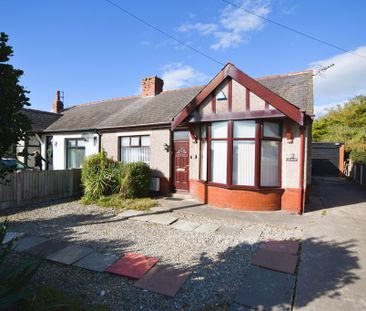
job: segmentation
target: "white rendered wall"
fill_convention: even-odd
[[[66,169],[66,147],[65,143],[66,139],[81,138],[85,138],[85,157],[93,154],[98,153],[99,138],[97,134],[92,132],[88,133],[68,134],[53,134],[53,166],[55,170],[59,170]],[[97,137],[95,143],[94,137]]]

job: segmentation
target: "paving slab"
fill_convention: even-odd
[[[175,229],[183,231],[190,232],[197,228],[200,224],[200,223],[188,221],[182,220],[178,220],[178,221],[174,223],[171,227]]]
[[[278,310],[291,310],[293,293],[295,282],[295,276],[253,266],[251,266],[242,287],[238,291],[234,300],[235,303],[260,310],[269,310],[273,311]]]
[[[24,233],[20,232],[6,232],[5,236],[2,242],[3,246],[4,245],[10,242],[10,241],[18,239],[24,235]]]
[[[156,215],[152,215],[150,219],[148,220],[149,222],[164,225],[169,225],[173,223],[178,220],[178,218],[171,215],[163,214],[160,214]]]
[[[156,206],[158,207],[154,207],[150,209],[153,212],[171,212],[171,208],[167,206]]]
[[[227,225],[221,225],[217,231],[217,233],[227,235],[234,235],[232,236],[240,235],[241,233],[241,228],[231,226]]]
[[[230,305],[229,310],[230,311],[249,311],[254,310],[249,307],[244,306],[236,303],[234,303]]]
[[[48,240],[44,242],[25,250],[26,253],[33,255],[42,257],[46,257],[53,253],[58,251],[64,248],[69,245],[69,243],[65,241],[53,240]]]
[[[115,254],[106,253],[92,252],[90,254],[78,261],[73,264],[75,266],[89,270],[99,272],[103,272],[116,261],[121,257]]]
[[[135,279],[139,279],[157,263],[158,259],[142,255],[140,254],[128,253],[105,270],[108,271],[107,272],[124,276],[129,277]]]
[[[220,226],[221,225],[219,225],[212,223],[204,223],[198,226],[198,227],[194,229],[194,232],[207,233],[209,234],[212,233],[216,232]]]
[[[121,219],[126,219],[131,217],[134,218],[134,216],[143,215],[144,213],[143,211],[131,210],[125,210],[114,217],[114,218]]]
[[[171,297],[174,297],[179,290],[187,279],[190,276],[191,272],[184,271],[167,266],[155,266],[139,280],[133,286],[144,289]]]
[[[140,216],[136,216],[130,219],[143,222],[147,222],[151,220],[153,216],[154,215],[142,215]]]
[[[16,251],[21,252],[27,249],[31,248],[44,242],[48,240],[45,238],[40,237],[36,237],[30,236],[31,237],[26,237],[22,239],[17,241],[13,244],[12,249]]]
[[[58,251],[47,256],[47,259],[50,260],[69,265],[72,264],[88,255],[94,251],[90,248],[85,247],[76,245],[69,245],[64,248]]]
[[[256,229],[244,229],[242,230],[241,231],[241,235],[244,239],[245,241],[252,242],[254,243],[258,241],[262,233],[262,230]]]
[[[290,254],[296,255],[298,253],[299,247],[300,244],[298,242],[291,240],[286,240],[278,241],[272,240],[274,241],[269,241],[265,243],[264,242],[263,248],[266,249],[274,251],[283,252]]]
[[[252,259],[252,264],[258,266],[268,269],[291,274],[294,274],[295,272],[298,260],[298,256],[282,252],[279,252],[265,249],[261,248],[263,249],[259,249]]]

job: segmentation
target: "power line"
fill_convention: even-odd
[[[225,0],[220,0],[223,2],[237,8],[242,10],[250,14],[269,22],[285,29],[295,33],[303,36],[307,38],[332,47],[340,51],[345,52],[352,55],[357,56],[366,60],[366,57],[364,56],[345,49],[336,45],[307,34],[303,32],[290,27],[275,21],[267,18],[247,9],[244,8],[229,1]]]
[[[167,37],[175,41],[185,47],[190,49],[204,57],[222,66],[226,65],[225,64],[216,59],[201,51],[197,49],[192,46],[185,43],[166,32],[155,26],[143,19],[137,16],[131,12],[125,9],[119,5],[114,2],[109,0],[104,0],[107,2],[111,5],[117,8],[126,14],[140,22],[153,29]]]

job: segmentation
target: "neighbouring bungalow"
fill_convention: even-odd
[[[310,189],[311,173],[311,129],[313,113],[313,92],[312,71],[307,71],[253,79],[229,63],[205,86],[163,91],[163,80],[157,77],[142,79],[142,95],[83,104],[64,109],[58,92],[52,110],[61,116],[43,131],[42,141],[47,145],[42,150],[53,155],[53,169],[81,168],[83,157],[105,150],[112,158],[126,163],[140,161],[147,163],[153,171],[153,189],[164,194],[171,192],[187,192],[200,201],[219,207],[260,211],[285,210],[299,213],[303,212],[305,199]]]

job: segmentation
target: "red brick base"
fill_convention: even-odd
[[[283,210],[297,213],[301,213],[300,198],[301,191],[298,189],[285,188],[287,189],[255,190],[229,189],[208,185],[202,182],[195,180],[190,180],[190,194],[200,201],[217,207],[230,208],[251,211],[268,211]]]

